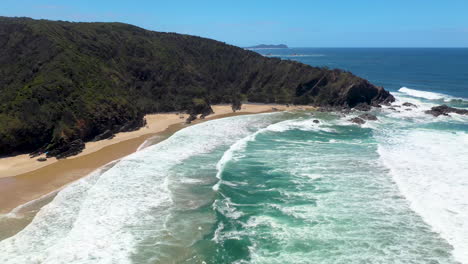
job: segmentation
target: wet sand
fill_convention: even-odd
[[[185,120],[175,113],[147,115],[148,126],[137,131],[117,134],[114,139],[88,143],[84,152],[77,156],[61,160],[53,160],[44,166],[34,159],[13,157],[0,159],[0,175],[4,175],[8,168],[15,168],[14,163],[20,160],[21,170],[27,167],[31,171],[13,176],[5,177],[0,177],[0,214],[6,214],[19,206],[58,190],[66,185],[87,175],[93,171],[113,161],[126,156],[136,151],[150,137],[153,144],[165,139],[180,129],[186,127]],[[298,110],[312,107],[297,106],[289,107],[282,105],[265,105],[249,104],[243,106],[241,111],[233,113],[229,105],[222,105],[212,106],[215,113],[204,120],[209,120],[236,115],[266,112],[272,112],[274,107],[279,110]],[[194,124],[204,121],[197,120]]]

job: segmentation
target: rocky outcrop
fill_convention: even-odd
[[[62,159],[67,157],[76,155],[82,152],[82,151],[85,147],[84,143],[81,139],[77,139],[70,142],[65,141],[67,140],[61,139],[55,146],[51,146],[51,150],[47,152],[47,158],[51,157],[55,157],[58,159]]]
[[[358,117],[355,117],[349,120],[349,121],[353,123],[361,125],[366,123],[366,121]]]
[[[366,103],[360,103],[353,108],[354,110],[363,111],[370,111],[371,109],[371,105],[370,105]]]
[[[381,104],[385,104],[386,105],[391,103],[395,101],[395,98],[387,91],[382,87],[378,87],[371,84],[366,80],[363,80],[358,83],[352,85],[346,90],[345,101],[345,106],[353,107],[359,104],[365,104],[377,106]]]
[[[451,113],[454,113],[462,115],[468,115],[468,110],[451,107],[450,107],[446,105],[439,105],[441,106],[432,107],[431,110],[429,110],[425,111],[426,114],[430,114],[436,117],[440,116],[441,115],[447,116]]]
[[[337,109],[347,109],[362,105],[362,109],[395,101],[390,93],[351,73],[343,70],[315,67],[298,62],[265,57],[257,53],[209,39],[172,33],[156,32],[121,23],[80,23],[0,17],[0,155],[9,154],[16,152],[47,151],[56,155],[65,156],[78,151],[69,151],[65,146],[78,139],[82,141],[99,140],[112,137],[115,133],[134,130],[144,125],[143,115],[151,113],[172,112],[187,112],[190,118],[204,117],[212,113],[211,104],[232,104],[233,111],[240,109],[240,101],[263,103],[312,105]]]
[[[239,110],[241,110],[242,104],[240,99],[236,97],[236,98],[233,99],[231,106],[233,112],[235,112]]]
[[[214,112],[210,105],[207,101],[206,99],[196,98],[192,99],[192,104],[187,112],[189,116],[186,121],[187,124],[189,124],[196,119],[199,114],[202,120],[203,119],[207,116],[214,113]]]
[[[110,139],[114,137],[114,133],[110,130],[107,130],[105,131],[101,134],[97,135],[92,141],[97,141],[105,139]]]
[[[407,102],[404,102],[402,105],[402,106],[411,107],[417,108],[417,106],[415,104]]]
[[[197,119],[197,116],[195,115],[189,115],[189,117],[187,118],[185,123],[187,124],[191,124],[193,121]]]
[[[379,120],[378,119],[375,115],[367,113],[363,114],[358,116],[358,117],[364,120],[368,120],[373,121]]]

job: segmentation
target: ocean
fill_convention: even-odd
[[[433,263],[468,263],[468,116],[457,115],[434,117],[423,112],[433,106],[444,104],[468,109],[468,49],[334,49],[296,48],[291,49],[258,50],[261,54],[295,60],[311,65],[345,69],[389,90],[396,97],[395,110],[384,107],[371,110],[379,119],[360,126],[347,121],[360,113],[355,113],[287,112],[237,116],[209,121],[182,129],[163,142],[147,147],[70,185],[39,211],[31,224],[14,236],[0,242],[0,263]],[[415,107],[400,106],[405,102],[413,103]]]

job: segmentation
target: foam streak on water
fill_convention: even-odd
[[[58,193],[55,199],[41,210],[31,224],[15,236],[0,242],[0,263],[287,263],[392,263],[437,264],[468,263],[468,176],[468,117],[456,115],[435,118],[424,112],[445,99],[404,89],[395,93],[394,111],[388,107],[372,109],[379,121],[370,121],[362,126],[350,123],[349,118],[363,113],[357,111],[345,117],[336,113],[282,113],[242,116],[210,121],[180,130],[168,139],[125,158],[105,172],[97,172],[69,186]],[[418,107],[403,107],[402,102],[411,102]],[[461,104],[451,99],[447,104]]]
[[[412,209],[420,215],[428,224],[454,247],[454,257],[463,263],[468,263],[468,134],[461,132],[447,132],[425,129],[421,129],[395,135],[390,139],[382,140],[383,143],[379,145],[379,152],[386,166],[390,168],[394,179],[401,191],[410,202]]]
[[[1,263],[130,263],[135,247],[148,236],[157,237],[163,235],[166,218],[170,216],[173,201],[168,185],[168,171],[175,165],[194,155],[207,153],[222,145],[230,144],[257,127],[261,127],[269,114],[261,115],[236,117],[208,122],[193,126],[175,133],[170,139],[124,158],[112,168],[102,174],[96,173],[73,184],[61,191],[53,201],[39,212],[31,224],[15,236],[0,242],[1,253],[0,258]]]

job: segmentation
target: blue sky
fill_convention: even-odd
[[[272,44],[284,43],[294,47],[468,47],[468,0],[307,0],[271,1],[255,0],[218,1],[188,0],[184,1],[170,0],[165,1],[153,0],[126,1],[120,0],[43,0],[0,0],[0,16],[23,16],[56,20],[81,21],[115,21],[129,23],[152,30],[174,32],[196,35],[215,39],[239,46],[247,46],[261,43]]]

